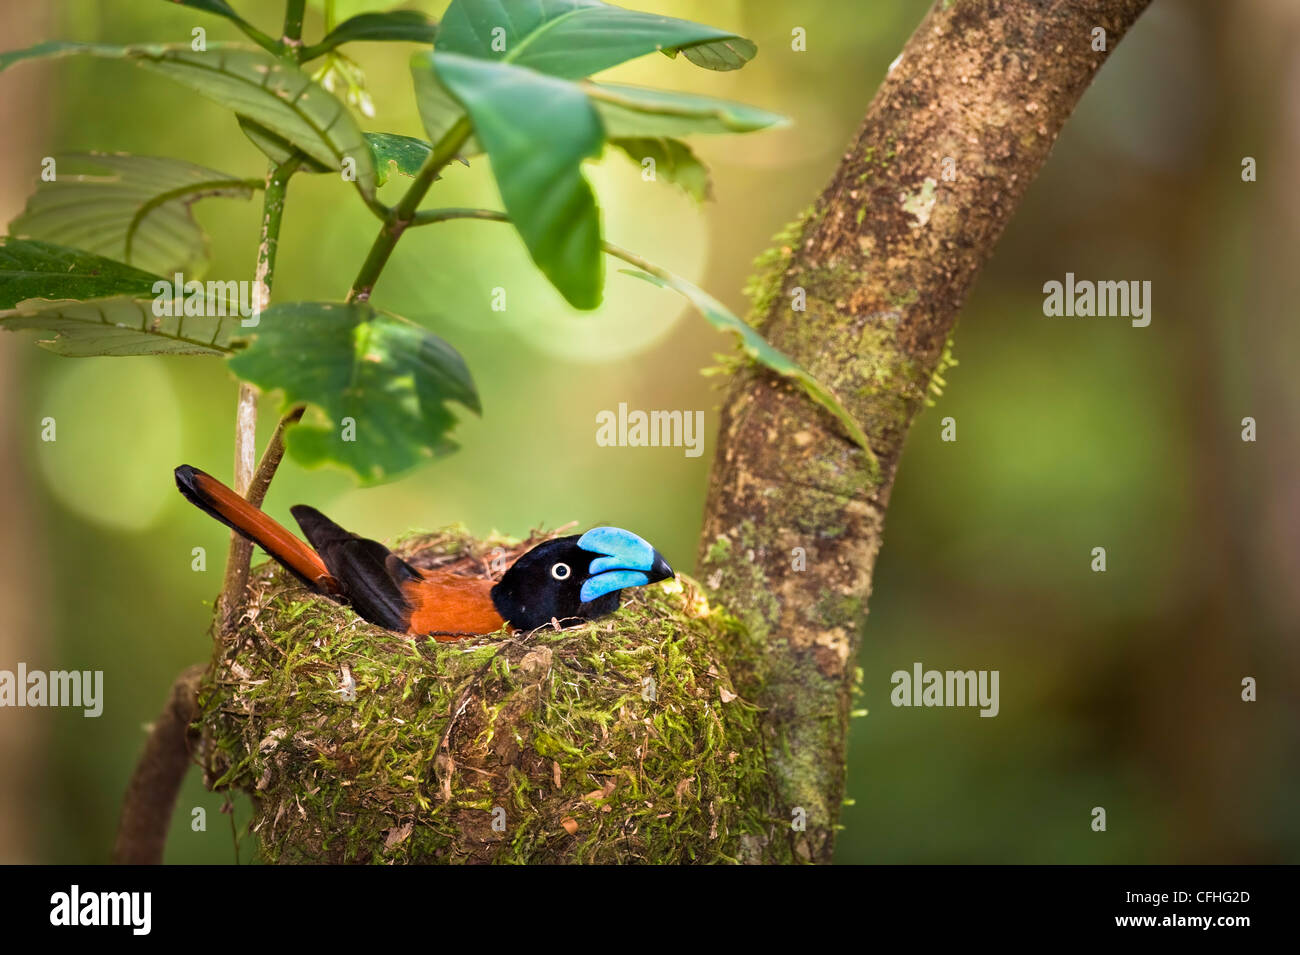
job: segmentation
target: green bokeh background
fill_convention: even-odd
[[[1156,0],[1089,90],[964,308],[946,393],[916,421],[897,478],[861,656],[865,716],[854,721],[839,862],[1067,862],[1300,861],[1297,625],[1300,621],[1296,252],[1300,235],[1300,11],[1284,0]],[[17,760],[4,860],[93,863],[107,859],[126,778],[173,676],[209,653],[207,630],[228,534],[176,495],[170,468],[185,461],[229,478],[236,383],[220,362],[203,359],[58,359],[15,337],[3,338],[14,492],[23,496],[30,537],[13,540],[31,580],[0,619],[34,619],[18,643],[30,668],[104,669],[107,701],[101,719],[47,709]],[[595,314],[572,313],[534,270],[513,233],[498,224],[458,222],[411,232],[375,291],[376,304],[429,326],[463,352],[481,391],[484,414],[457,429],[462,450],[388,485],[362,491],[342,472],[283,466],[266,505],[278,520],[306,501],[375,538],[462,521],[475,533],[607,521],[642,532],[680,569],[692,566],[717,418],[717,379],[698,374],[730,345],[675,297],[610,270],[607,303]],[[714,169],[716,200],[701,210],[615,152],[588,171],[602,198],[607,237],[693,279],[740,312],[750,260],[826,183],[885,72],[928,7],[924,1],[643,0],[639,7],[733,28],[759,42],[760,56],[742,72],[715,75],[656,55],[611,71],[610,78],[744,100],[792,117],[780,131],[694,143]],[[265,164],[222,109],[126,63],[70,59],[0,74],[0,99],[17,96],[19,70],[40,71],[36,95],[15,109],[26,122],[4,139],[13,215],[48,154],[93,149],[175,156],[251,177]],[[375,232],[375,220],[336,176],[298,177],[290,185],[274,300],[342,297]],[[185,40],[201,25],[211,40],[240,38],[225,22],[160,1],[62,0],[0,12],[16,35],[109,42]],[[1000,670],[1001,713],[891,707],[889,674],[919,661],[927,667]],[[1148,329],[1117,319],[1044,319],[1041,286],[1069,271],[1081,278],[1151,280],[1154,308]],[[707,452],[595,446],[595,414],[623,403],[642,409],[705,409]],[[190,774],[166,856],[175,863],[235,860],[222,803]],[[420,136],[403,46],[355,46],[378,111],[363,127]],[[257,204],[212,200],[196,207],[212,239],[212,279],[251,277]],[[425,205],[497,205],[486,161],[448,172]],[[278,23],[278,2],[235,3],[268,32]],[[1244,676],[1259,680],[1259,702],[1239,700]],[[1259,182],[1241,182],[1242,156],[1258,160]],[[1242,417],[1258,420],[1259,442],[1240,441]],[[1107,573],[1089,571],[1094,546],[1107,548]],[[57,419],[58,441],[40,441],[40,420]],[[1090,830],[1092,807],[1108,810],[1107,832]],[[957,420],[957,442],[939,440],[943,417]],[[191,831],[191,808],[207,809],[207,831]],[[263,400],[261,435],[275,422],[275,401]],[[807,52],[791,51],[792,28],[807,30]],[[193,547],[206,548],[207,571],[191,570]],[[506,312],[490,309],[493,287],[506,289]]]

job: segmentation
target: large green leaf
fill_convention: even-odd
[[[62,56],[78,54],[127,59],[147,69],[166,75],[258,124],[297,147],[316,161],[335,170],[342,170],[345,160],[352,160],[357,187],[367,196],[374,195],[375,177],[371,155],[357,123],[346,106],[293,65],[262,50],[212,43],[205,52],[192,51],[187,44],[126,46],[68,43],[48,43],[0,55],[0,71],[20,60],[38,56]]]
[[[600,121],[584,91],[575,84],[517,66],[441,52],[433,57],[416,53],[416,58],[430,59],[443,82],[468,110],[478,137],[488,153],[504,205],[536,264],[573,306],[586,309],[598,306],[603,285],[599,213],[594,196],[581,171],[581,160],[600,154],[604,139]]]
[[[607,135],[610,139],[637,137],[679,137],[695,134],[743,133],[786,124],[785,117],[741,103],[672,91],[613,84],[582,83],[583,87],[595,103]]]
[[[466,114],[465,109],[445,87],[432,66],[432,59],[426,55],[417,54],[411,57],[411,69],[418,110],[422,124],[431,141],[437,143]],[[461,156],[470,156],[479,154],[484,150],[476,137],[471,136],[459,150]]]
[[[706,319],[717,329],[733,333],[739,337],[742,350],[752,359],[780,375],[798,382],[810,397],[829,411],[841,422],[849,435],[875,461],[868,439],[858,424],[830,391],[789,357],[766,341],[763,336],[710,295],[692,284],[671,273],[652,274],[641,269],[620,270],[664,288],[671,288],[690,300]]]
[[[251,182],[183,161],[165,158],[119,154],[71,154],[56,157],[56,181],[39,183],[22,214],[9,225],[11,236],[38,239],[99,254],[161,275],[183,272],[189,278],[201,277],[208,263],[207,238],[192,215],[191,206],[198,199],[217,196],[247,198],[254,192]]]
[[[438,39],[438,51],[510,63],[562,78],[578,79],[654,51],[685,51],[690,60],[713,69],[735,69],[753,56],[753,44],[729,31],[674,18],[616,7],[596,0],[454,0],[444,15]],[[709,51],[691,54],[691,49],[707,44]]]
[[[319,43],[311,45],[302,51],[302,61],[309,61],[347,42],[385,41],[410,42],[433,44],[438,32],[438,23],[417,10],[398,10],[387,12],[365,12],[349,18],[330,31]]]
[[[323,424],[301,423],[287,434],[288,451],[301,463],[310,466],[331,462],[352,470],[366,485],[383,481],[431,457],[447,453],[456,447],[447,436],[456,421],[447,405],[454,401],[477,413],[481,410],[477,394],[462,357],[444,340],[415,324],[365,305],[309,302],[273,306],[264,312],[247,348],[229,359],[234,373],[266,390],[283,390],[286,407],[305,402],[322,410],[328,421]]]
[[[621,138],[609,140],[611,144],[624,152],[644,170],[646,159],[653,159],[656,181],[661,178],[680,187],[698,203],[712,197],[712,183],[708,169],[687,144],[679,140],[668,138]]]
[[[27,299],[88,299],[120,295],[152,296],[155,282],[162,281],[159,276],[89,252],[39,241],[0,237],[0,309],[10,309]]]
[[[225,317],[217,315],[212,299],[204,299],[204,309],[211,314],[161,316],[154,314],[154,300],[128,297],[113,297],[86,301],[50,301],[37,299],[20,302],[13,310],[0,312],[0,327],[9,330],[35,330],[54,335],[37,341],[41,347],[64,356],[208,355],[223,356],[231,353],[230,340],[242,320],[238,314]]]

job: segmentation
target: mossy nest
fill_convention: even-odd
[[[750,674],[751,647],[741,625],[708,602],[689,578],[627,592],[618,614],[570,630],[494,635],[451,643],[404,637],[366,624],[344,607],[310,594],[279,569],[266,565],[254,573],[250,617],[236,645],[222,646],[200,692],[204,776],[211,789],[238,788],[253,796],[252,828],[265,860],[279,862],[433,863],[438,862],[726,862],[743,855],[748,839],[767,830],[767,772]],[[540,539],[477,541],[455,530],[405,539],[395,549],[415,565],[490,576]]]

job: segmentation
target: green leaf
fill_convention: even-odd
[[[686,143],[679,140],[667,138],[624,138],[610,140],[611,144],[624,152],[637,164],[643,166],[646,159],[653,159],[656,179],[661,177],[666,181],[676,184],[699,203],[712,198],[712,183],[708,168],[703,164]]]
[[[27,299],[88,299],[120,295],[152,295],[154,284],[162,279],[158,276],[92,253],[39,241],[2,237],[0,241],[0,309],[10,309]]]
[[[465,114],[465,110],[446,88],[431,67],[432,61],[427,55],[416,54],[411,57],[411,69],[418,110],[422,124],[431,141],[437,143]],[[462,156],[470,156],[482,153],[483,149],[476,137],[471,136],[459,151]]]
[[[220,318],[209,304],[203,307],[212,314],[200,316],[157,316],[153,312],[154,300],[125,297],[114,297],[81,301],[31,299],[21,302],[11,311],[0,312],[0,328],[11,330],[35,330],[55,335],[36,342],[43,348],[64,356],[210,355],[223,356],[232,352],[229,342],[241,319],[238,314]]]
[[[299,424],[286,435],[289,454],[308,467],[332,462],[353,471],[365,485],[383,482],[425,460],[455,450],[448,436],[456,420],[447,405],[453,401],[479,414],[479,398],[462,357],[447,342],[417,325],[364,304],[307,302],[272,306],[264,312],[247,348],[228,360],[234,373],[266,390],[283,390],[285,408],[307,402],[322,410],[328,421],[321,425]],[[344,440],[344,426],[355,440]]]
[[[444,16],[438,40],[438,51],[509,63],[566,79],[582,78],[631,59],[657,51],[683,51],[691,61],[715,69],[734,69],[753,56],[754,44],[728,31],[684,20],[622,8],[594,0],[453,0]],[[733,50],[721,45],[733,42]]]
[[[309,61],[347,42],[380,41],[411,42],[433,44],[438,34],[438,23],[416,10],[398,10],[389,12],[365,12],[349,18],[329,32],[320,42],[302,50],[302,61]]]
[[[757,45],[744,37],[736,37],[731,39],[708,42],[685,47],[679,49],[687,60],[700,67],[716,71],[729,71],[741,68],[757,55]],[[664,50],[665,54],[671,57],[675,57],[677,50]]]
[[[354,164],[356,186],[369,198],[376,188],[373,163],[359,126],[345,105],[313,81],[297,67],[262,50],[212,43],[205,52],[194,52],[187,44],[126,46],[66,43],[49,43],[0,55],[0,70],[20,60],[38,56],[59,56],[82,54],[130,60],[147,69],[166,75],[254,122],[297,147],[320,164],[341,171],[347,158]]]
[[[294,155],[299,155],[302,160],[300,171],[313,174],[321,174],[335,171],[334,167],[319,162],[303,153],[287,140],[245,116],[239,115],[237,119],[240,128],[246,137],[276,165],[281,165]]]
[[[224,0],[170,0],[178,4],[201,10],[225,18],[233,23],[244,33],[264,47],[269,48],[278,46],[278,41],[259,30],[241,16]]]
[[[208,264],[208,239],[192,215],[191,204],[205,197],[249,198],[254,190],[250,182],[183,161],[158,157],[92,153],[55,156],[56,181],[39,183],[22,214],[10,224],[10,235],[78,248],[163,275],[182,272],[190,278],[201,277]]]
[[[539,268],[573,306],[589,310],[599,305],[603,284],[599,212],[591,189],[581,172],[581,160],[600,154],[604,139],[600,121],[583,90],[577,85],[516,66],[447,53],[415,55],[431,61],[442,81],[468,110],[479,139],[486,150],[507,211]]]
[[[699,288],[670,273],[655,275],[640,269],[619,270],[664,288],[671,288],[690,300],[711,324],[717,329],[734,333],[739,336],[742,350],[752,359],[780,375],[796,380],[811,398],[832,413],[842,424],[851,438],[875,461],[868,439],[861,428],[833,394],[789,357],[768,343],[761,334],[735,315],[717,300]]]
[[[608,137],[612,139],[636,137],[680,137],[693,134],[743,133],[786,124],[785,117],[744,104],[686,93],[624,85],[583,83],[582,87],[595,103]]]
[[[390,163],[399,174],[408,177],[415,177],[434,147],[423,140],[391,133],[365,133],[364,136],[371,151],[375,166],[378,185],[383,185],[388,180]]]

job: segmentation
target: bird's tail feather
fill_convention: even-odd
[[[294,534],[247,501],[232,489],[205,472],[187,465],[180,465],[174,472],[178,489],[194,505],[262,548],[274,559],[310,587],[324,594],[339,594],[339,586],[318,554]]]

